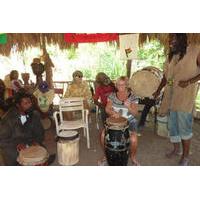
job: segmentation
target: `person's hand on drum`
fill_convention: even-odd
[[[16,146],[18,147],[16,147],[18,152],[19,152],[24,149],[26,149],[26,145],[22,143],[21,143]]]
[[[124,100],[124,105],[129,109],[131,109],[131,104],[127,99],[125,102]]]
[[[121,117],[120,113],[114,111],[111,116],[111,117],[116,118],[120,118]]]

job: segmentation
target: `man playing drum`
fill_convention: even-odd
[[[18,165],[16,160],[18,155],[18,151],[25,148],[28,145],[38,144],[42,144],[44,137],[44,131],[40,119],[39,114],[35,111],[33,109],[30,93],[28,95],[25,91],[21,91],[15,94],[15,106],[11,108],[3,118],[0,123],[0,149],[4,157],[5,165]]]
[[[117,118],[123,117],[127,119],[129,123],[130,141],[130,154],[131,160],[134,165],[139,165],[138,161],[136,160],[137,140],[137,135],[136,133],[137,125],[135,117],[136,116],[138,112],[137,105],[138,100],[134,97],[128,89],[128,78],[123,76],[116,81],[116,86],[117,92],[115,92],[110,95],[109,94],[108,101],[106,107],[106,111],[110,117]],[[105,130],[102,134],[102,138],[106,137],[105,136]]]
[[[178,165],[184,166],[188,165],[189,161],[189,155],[190,143],[192,136],[192,124],[193,120],[192,116],[192,112],[195,104],[195,100],[197,92],[197,81],[200,80],[200,49],[198,45],[188,44],[187,34],[180,33],[178,34],[170,34],[169,41],[169,45],[170,49],[167,61],[164,70],[164,76],[160,85],[157,90],[154,94],[154,98],[158,96],[162,88],[165,86],[164,94],[160,109],[160,114],[164,114],[169,113],[169,122],[170,140],[173,144],[174,148],[171,152],[166,155],[170,158],[170,157],[178,154],[181,141],[182,142],[183,152],[180,160]]]

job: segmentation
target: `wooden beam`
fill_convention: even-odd
[[[127,77],[130,78],[131,74],[131,72],[132,60],[127,60],[126,67],[127,73]]]

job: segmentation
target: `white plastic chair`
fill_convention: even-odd
[[[74,97],[72,98],[64,98],[60,100],[59,105],[59,111],[54,112],[54,116],[56,127],[56,132],[58,136],[60,134],[58,133],[64,130],[75,130],[81,128],[83,128],[84,132],[84,135],[87,139],[87,147],[89,150],[90,146],[89,130],[88,117],[89,111],[85,109],[84,110],[83,102],[83,98]],[[81,119],[71,121],[67,121],[63,119],[63,112],[67,112],[68,111],[81,111]],[[58,122],[58,113],[60,117],[60,122]]]

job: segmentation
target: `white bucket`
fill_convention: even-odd
[[[157,116],[157,135],[168,138],[169,137],[168,122],[168,118],[167,116],[161,117],[162,116]]]

